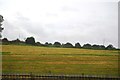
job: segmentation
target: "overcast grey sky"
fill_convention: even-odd
[[[104,43],[105,45],[112,44],[117,47],[118,45],[118,0],[0,0],[0,14],[4,16],[5,21],[3,23],[3,27],[5,28],[3,32],[3,37],[7,37],[9,40],[13,40],[20,37],[20,40],[24,40],[27,37],[33,36],[36,40],[36,41],[40,41],[42,43],[49,42],[54,43],[52,42],[58,41],[62,43],[70,42],[73,43],[80,42],[82,45],[86,43],[95,44],[100,44],[100,45]]]

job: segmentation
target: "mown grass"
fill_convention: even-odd
[[[30,73],[47,74],[75,74],[80,75],[78,74],[95,75],[105,75],[118,76],[118,55],[119,55],[117,50],[95,50],[83,49],[65,48],[51,48],[45,47],[27,46],[7,45],[3,45],[2,48],[2,58],[3,62],[2,64],[3,70],[2,68],[3,73]]]

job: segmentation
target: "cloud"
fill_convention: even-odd
[[[110,43],[114,44],[116,47],[118,43],[117,39],[118,35],[117,29],[118,31],[117,20],[117,3],[115,2],[91,2],[87,2],[76,0],[50,0],[52,1],[44,0],[46,1],[40,0],[25,0],[23,4],[23,0],[18,1],[14,0],[12,0],[9,4],[5,1],[0,10],[3,15],[5,19],[4,24],[5,29],[3,32],[3,36],[8,38],[11,39],[15,39],[19,37],[19,34],[22,40],[27,37],[29,36],[33,36],[35,37],[37,41],[44,42],[48,41],[49,42],[56,42],[54,41],[66,42],[68,41],[74,44],[75,42],[79,42],[82,44],[89,42],[89,43],[94,44],[94,43],[99,44],[103,44],[103,40],[105,40],[105,45],[107,45]],[[5,7],[6,9],[3,8]]]

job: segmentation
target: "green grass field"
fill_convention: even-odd
[[[2,69],[3,73],[32,73],[30,72],[37,74],[63,74],[70,74],[75,75],[75,74],[79,75],[83,74],[88,75],[103,75],[118,76],[118,51],[116,50],[96,50],[84,49],[66,48],[56,48],[44,47],[28,46],[10,45],[2,45]]]

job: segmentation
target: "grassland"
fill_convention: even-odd
[[[93,75],[105,75],[118,76],[118,51],[116,50],[95,50],[83,49],[65,48],[55,48],[43,47],[27,46],[9,45],[3,45],[2,48],[2,69],[3,73],[30,73],[47,74],[75,74],[80,75],[78,74]]]

